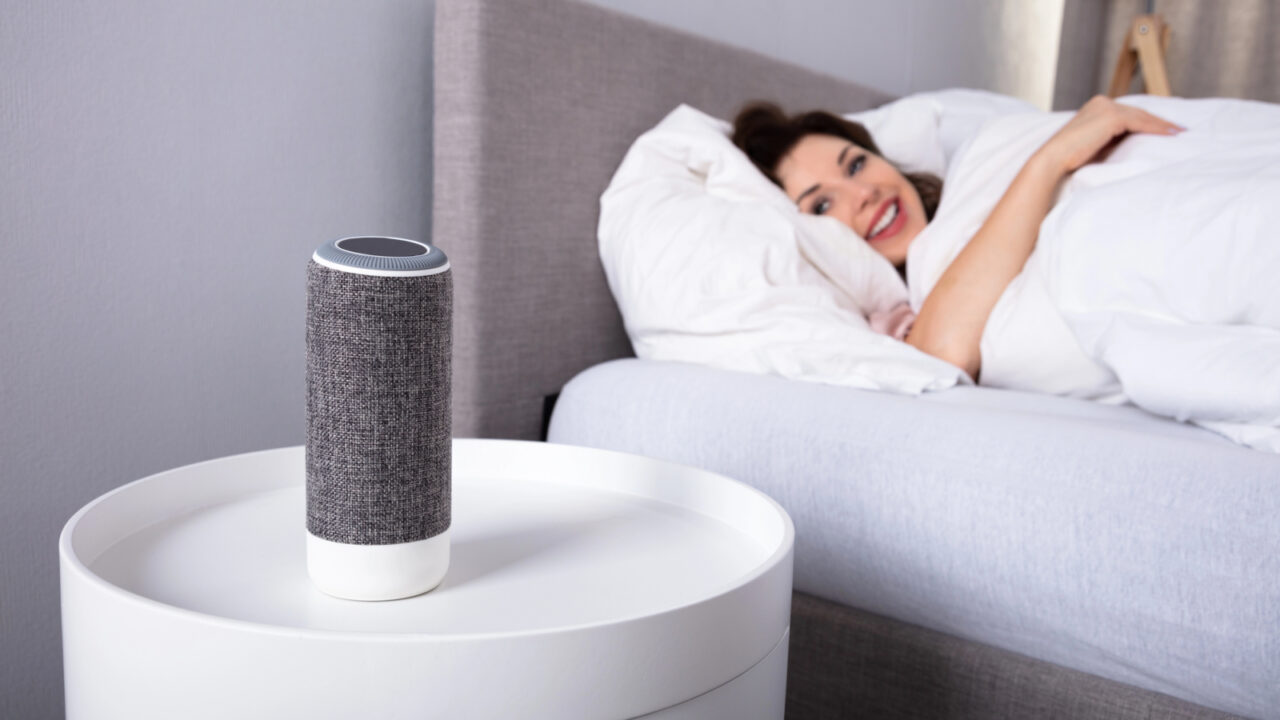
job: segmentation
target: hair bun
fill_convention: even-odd
[[[787,116],[777,104],[765,101],[754,101],[745,105],[738,113],[733,124],[734,128],[731,141],[749,155],[753,155],[751,146],[753,138],[759,136],[762,131],[766,132],[786,123]]]

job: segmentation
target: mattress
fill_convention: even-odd
[[[1147,414],[1136,408],[968,386],[914,398],[687,365],[630,359],[610,362],[585,371],[564,387],[550,422],[549,441],[627,451],[711,469],[760,488],[786,507],[796,524],[795,588],[823,598],[1238,714],[1259,717],[1280,716],[1280,457],[1243,448],[1207,431]]]

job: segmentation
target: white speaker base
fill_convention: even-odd
[[[439,535],[419,541],[385,545],[357,545],[332,542],[307,533],[307,569],[313,583],[326,594],[343,599],[366,601],[380,601],[401,599],[420,595],[437,587],[443,579],[449,564],[449,529]]]

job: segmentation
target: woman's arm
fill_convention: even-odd
[[[1040,225],[1047,215],[1058,183],[1117,139],[1130,132],[1174,134],[1182,128],[1137,108],[1118,104],[1100,95],[1090,101],[1028,160],[972,240],[961,251],[926,298],[907,338],[908,344],[960,367],[976,381],[981,367],[979,345],[988,317],[1005,288],[1021,271],[1036,242]]]

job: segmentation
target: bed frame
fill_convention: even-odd
[[[790,109],[821,107],[853,112],[891,99],[884,93],[570,0],[438,0],[435,31],[433,239],[452,259],[455,284],[454,435],[539,440],[558,390],[577,373],[597,363],[633,354],[597,255],[598,199],[632,141],[681,102],[725,118],[748,99],[771,99]],[[926,718],[1056,717],[1063,718],[1226,718],[1230,716],[1163,695],[922,628],[797,592],[794,598],[787,709],[788,718],[865,717]]]

